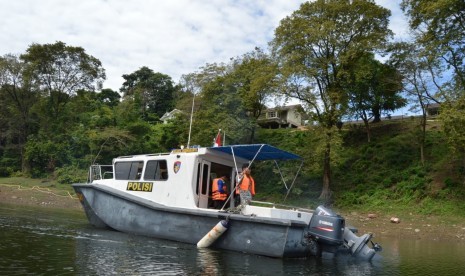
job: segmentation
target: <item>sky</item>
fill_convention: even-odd
[[[99,59],[106,71],[107,79],[102,87],[118,91],[124,81],[121,75],[132,73],[145,65],[154,71],[169,75],[177,83],[182,75],[195,72],[208,63],[226,63],[233,57],[241,56],[257,47],[267,49],[268,42],[273,39],[274,31],[279,25],[280,20],[291,14],[305,1],[293,0],[171,0],[167,1],[143,0],[81,0],[77,1],[49,0],[0,0],[0,56],[7,54],[23,54],[32,43],[45,44],[61,41],[70,46],[78,46],[84,48],[86,53]],[[375,0],[377,4],[391,10],[390,26],[397,40],[408,36],[407,23],[399,7],[400,0]]]

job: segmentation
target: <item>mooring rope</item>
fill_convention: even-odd
[[[68,195],[60,195],[55,193],[51,190],[48,188],[42,188],[38,186],[34,186],[31,188],[22,187],[21,185],[17,184],[0,184],[0,186],[12,187],[16,187],[17,189],[21,191],[28,190],[34,190],[45,193],[60,197],[68,197],[72,199],[78,199],[78,198],[71,195],[69,191],[66,191]]]

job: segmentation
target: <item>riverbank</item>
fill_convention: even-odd
[[[415,239],[446,240],[453,240],[459,242],[465,242],[465,222],[462,218],[429,216],[412,213],[405,213],[397,216],[387,213],[369,213],[340,210],[340,214],[346,219],[347,224],[358,228],[360,234],[370,232],[374,234],[375,238],[385,236],[391,237]],[[0,184],[0,202],[12,205],[33,206],[40,208],[48,208],[71,209],[78,210],[82,209],[80,202],[74,193],[67,191],[50,188],[38,187],[23,187],[17,184]],[[390,222],[393,217],[400,219],[398,223]]]
[[[342,214],[346,219],[347,223],[358,228],[360,234],[369,232],[374,233],[375,237],[383,236],[394,237],[401,239],[407,238],[410,239],[427,239],[439,241],[444,240],[451,240],[459,242],[465,242],[465,223],[462,218],[454,217],[442,217],[409,213],[404,213],[398,216],[393,216],[387,213],[377,213],[379,214],[367,213],[349,212],[346,214]],[[396,221],[397,218],[397,223],[391,221]]]
[[[18,184],[0,184],[0,202],[12,205],[33,206],[44,208],[58,208],[75,209],[77,210],[82,208],[77,196],[72,192],[37,186],[29,187],[24,187]]]

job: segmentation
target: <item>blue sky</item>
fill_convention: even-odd
[[[118,91],[123,81],[121,75],[131,73],[143,66],[168,75],[177,83],[181,75],[194,72],[207,63],[228,62],[231,57],[236,57],[253,50],[257,46],[265,49],[281,19],[298,9],[303,1],[289,0],[188,0],[151,1],[147,0],[84,0],[74,1],[52,0],[0,0],[0,55],[24,53],[28,46],[33,43],[45,44],[62,41],[71,46],[80,46],[103,63],[107,76],[104,87]],[[400,0],[375,0],[377,4],[392,10],[391,27],[398,39],[407,37],[407,25],[404,17],[399,8]]]

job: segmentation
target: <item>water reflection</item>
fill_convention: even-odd
[[[384,251],[370,262],[358,262],[347,256],[334,256],[330,254],[324,254],[322,259],[277,259],[222,250],[210,249],[198,249],[193,245],[129,235],[113,231],[99,230],[91,227],[81,212],[72,213],[38,210],[7,208],[0,204],[0,275],[17,275],[32,274],[55,275],[209,275],[454,275],[461,274],[465,261],[465,243],[451,243],[423,240],[376,239],[383,245]]]

